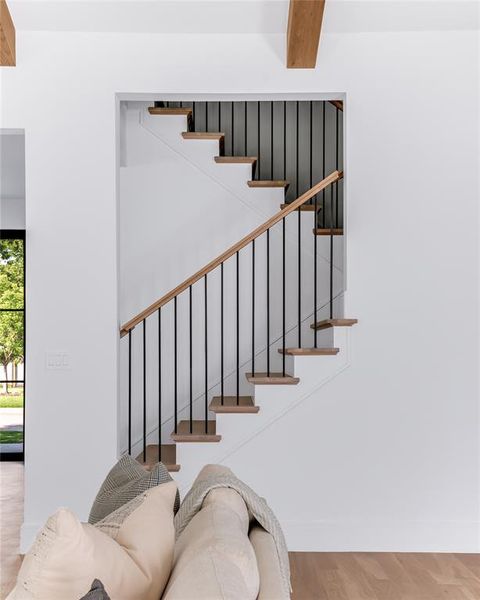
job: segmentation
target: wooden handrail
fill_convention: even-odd
[[[339,180],[343,177],[343,172],[335,171],[329,175],[283,209],[277,213],[242,239],[182,283],[145,309],[119,328],[121,337],[125,335],[137,325],[160,308],[201,279],[207,274],[231,257],[288,215],[313,197],[325,188]]]
[[[335,107],[343,112],[343,101],[337,100],[332,100],[328,102],[333,105]]]

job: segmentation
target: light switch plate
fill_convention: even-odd
[[[68,370],[70,367],[70,358],[68,353],[62,352],[58,352],[54,353],[46,353],[46,368],[49,370]]]

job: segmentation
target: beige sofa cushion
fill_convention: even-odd
[[[206,496],[203,502],[202,509],[211,505],[222,506],[234,512],[240,519],[242,530],[248,533],[250,519],[245,502],[239,494],[234,490],[227,488],[217,488],[210,491]]]
[[[196,478],[192,487],[198,482],[210,477],[219,476],[234,476],[234,475],[230,468],[219,464],[208,464],[202,468]],[[243,500],[239,494],[229,495],[232,503],[231,507],[234,508],[240,505],[244,507],[246,506]],[[220,502],[221,498],[227,498],[228,497],[220,492],[226,488],[219,488],[215,490],[212,490],[209,495],[213,493],[218,494],[216,497]],[[254,519],[247,507],[248,518],[250,522]],[[204,501],[204,505],[208,502],[206,497]],[[239,511],[244,514],[243,510]]]
[[[94,579],[101,580],[112,600],[159,600],[171,570],[174,545],[173,508],[177,489],[174,481],[152,488],[141,494],[95,525],[81,523],[73,513],[66,509],[60,509],[50,518],[25,558],[19,573],[16,587],[9,596],[7,600],[77,600],[88,592]]]
[[[249,519],[245,504],[235,490],[219,489],[210,492],[206,497],[201,510],[192,519],[178,539],[175,548],[174,567],[163,600],[256,600],[259,588],[259,576],[255,554],[248,538]]]
[[[251,529],[249,538],[255,552],[260,576],[260,588],[258,596],[258,600],[289,600],[290,595],[285,593],[277,551],[273,537],[259,525],[255,524]]]

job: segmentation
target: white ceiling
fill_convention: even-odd
[[[9,0],[9,5],[17,30],[83,31],[102,32],[202,33],[273,33],[284,34],[287,26],[288,0],[99,0],[92,1],[77,0]],[[323,28],[324,33],[388,32],[403,31],[479,30],[479,1],[469,0],[327,0]]]

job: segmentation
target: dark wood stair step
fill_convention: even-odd
[[[224,146],[225,134],[220,132],[202,132],[188,131],[186,132],[182,132],[182,137],[187,140],[201,140],[218,141],[220,154],[223,154],[224,150]]]
[[[329,229],[331,228],[314,228],[312,232],[316,235],[325,236],[329,236],[333,234],[334,236],[343,235],[343,229],[337,228]]]
[[[190,420],[183,420],[178,423],[177,428],[177,433],[172,432],[171,437],[173,441],[178,442],[219,442],[221,439],[221,435],[216,434],[216,423],[213,419],[208,421],[208,430],[205,434],[205,420],[193,420],[192,425],[192,432],[190,432]]]
[[[310,325],[311,328],[319,330],[328,328],[333,327],[349,327],[354,325],[358,323],[358,319],[348,319],[342,318],[344,319],[328,319],[317,322]]]
[[[286,348],[284,353],[283,347],[277,350],[281,354],[285,353],[285,355],[296,356],[324,356],[335,355],[339,353],[339,348]]]
[[[289,182],[284,180],[251,180],[247,182],[249,187],[254,188],[282,188],[287,189],[289,186]]]
[[[218,414],[225,413],[258,413],[259,407],[254,405],[253,397],[249,396],[239,396],[237,405],[237,396],[224,396],[222,404],[220,395],[213,398],[208,409],[211,411]]]
[[[176,463],[176,448],[175,444],[162,444],[161,449],[161,461],[170,472],[178,472],[180,469],[180,465]],[[148,445],[146,449],[146,461],[143,460],[143,452],[138,455],[137,459],[141,464],[147,468],[150,468],[157,464],[159,460],[158,456],[159,454],[158,450],[159,448],[158,444],[156,445]]]
[[[285,376],[281,373],[270,372],[269,376],[266,372],[255,372],[255,374],[250,373],[246,373],[246,377],[249,382],[253,384],[260,385],[295,385],[299,383],[300,379],[287,374]]]
[[[184,139],[199,140],[220,140],[224,139],[225,135],[224,133],[206,132],[182,132],[182,136]]]
[[[214,159],[216,163],[225,164],[255,164],[257,160],[257,157],[235,156],[215,156]]]
[[[151,115],[180,115],[190,117],[193,113],[192,108],[178,108],[156,107],[149,107],[148,110]]]

